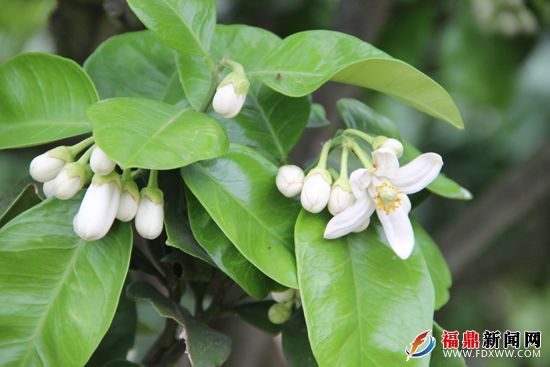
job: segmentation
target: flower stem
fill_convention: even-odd
[[[359,145],[355,140],[351,144],[352,151],[353,151],[365,168],[373,169],[372,168],[372,162],[370,158],[367,154]]]
[[[93,137],[89,137],[72,146],[68,147],[69,151],[72,156],[74,156],[81,152],[81,151],[89,146],[94,143],[94,139]]]
[[[333,146],[333,142],[334,141],[330,140],[326,142],[325,142],[322,149],[319,157],[319,161],[316,167],[319,168],[326,169],[327,162],[330,151]]]
[[[87,164],[90,158],[92,153],[95,146],[96,145],[93,145],[87,149],[78,160],[77,162],[82,165],[83,165]]]
[[[373,144],[375,138],[368,134],[356,129],[346,129],[344,132],[345,135],[350,135],[358,137],[364,140],[368,143],[372,145],[372,142]]]
[[[148,181],[147,187],[152,188],[157,188],[158,186],[158,171],[156,170],[150,170],[150,173]]]
[[[347,146],[343,146],[342,149],[341,161],[340,166],[340,178],[347,178],[348,176],[348,165],[349,149]]]
[[[224,62],[224,64],[232,68],[234,72],[240,73],[244,75],[245,73],[244,69],[240,63],[234,61],[229,59],[225,59]]]

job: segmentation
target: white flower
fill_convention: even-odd
[[[325,169],[315,168],[306,176],[301,194],[301,204],[304,209],[312,213],[318,213],[326,207],[330,197],[331,185],[332,179],[329,172]]]
[[[40,155],[36,157],[31,161],[29,170],[31,177],[35,180],[39,182],[46,182],[54,179],[60,172],[67,162],[67,160],[63,159],[58,155],[54,153],[59,150],[56,148]],[[58,147],[61,148],[66,148],[64,147]]]
[[[293,197],[297,195],[301,192],[304,182],[304,174],[303,170],[299,167],[294,165],[284,165],[279,168],[276,178],[276,185],[279,190],[284,196],[289,197]]]
[[[95,176],[87,190],[78,212],[73,221],[74,231],[83,239],[87,241],[97,240],[103,238],[109,231],[114,221],[119,206],[120,196],[120,181],[115,173],[113,176],[106,179],[97,179],[98,177],[102,178],[106,176]]]
[[[390,138],[380,145],[379,149],[387,149],[391,150],[395,154],[398,159],[402,156],[404,150],[403,146],[401,142],[395,139],[391,138]]]
[[[278,303],[284,303],[293,302],[295,299],[295,295],[296,291],[291,288],[281,292],[271,292],[271,295],[274,301]]]
[[[121,195],[119,206],[116,214],[116,218],[124,222],[128,222],[132,220],[136,215],[138,209],[139,197],[139,193],[136,198],[134,194],[126,189]]]
[[[135,218],[135,224],[137,232],[144,238],[149,239],[155,239],[160,235],[163,229],[164,213],[162,191],[156,188],[143,188],[141,194],[141,196],[137,212]]]
[[[55,179],[48,181],[43,184],[43,192],[46,198],[52,197],[54,194],[56,189],[55,184]]]
[[[352,192],[349,182],[347,178],[343,179],[338,179],[333,185],[331,189],[328,205],[329,212],[333,215],[337,215],[349,207],[355,202],[355,198]]]
[[[212,102],[213,107],[216,112],[223,116],[227,118],[232,118],[236,116],[241,110],[243,106],[246,99],[246,93],[238,93],[235,87],[233,81],[228,83],[218,88]]]
[[[67,200],[73,197],[83,186],[85,182],[85,174],[84,169],[80,164],[76,163],[66,164],[65,166],[56,177],[53,184],[55,186],[55,190],[53,194],[56,197],[63,200]]]
[[[116,163],[108,157],[100,147],[96,146],[93,150],[90,159],[90,165],[91,169],[95,174],[102,175],[106,175],[110,173],[114,170]]]
[[[395,154],[392,150],[383,148],[373,151],[374,169],[359,169],[352,173],[350,179],[353,192],[357,199],[354,205],[332,218],[327,225],[324,236],[328,239],[337,238],[367,227],[370,216],[375,210],[382,225],[389,244],[400,258],[405,259],[409,257],[412,252],[414,244],[414,235],[411,223],[408,217],[411,206],[407,194],[415,193],[423,189],[437,177],[443,164],[441,157],[434,153],[424,153],[403,167],[399,167],[399,163]]]

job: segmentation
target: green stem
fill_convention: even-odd
[[[233,70],[234,71],[242,74],[245,75],[245,73],[244,69],[241,64],[232,60],[228,59],[226,59],[225,61],[224,59],[224,64],[231,67]]]
[[[95,146],[95,145],[90,146],[83,155],[79,158],[77,162],[82,165],[83,165],[87,164],[89,160]]]
[[[372,168],[372,163],[370,158],[367,154],[359,145],[355,140],[351,144],[352,151],[353,151],[365,168],[373,169]]]
[[[340,178],[347,178],[348,176],[348,163],[349,149],[347,146],[343,146],[342,149],[341,161],[340,168]]]
[[[330,140],[326,142],[325,142],[319,157],[319,161],[316,167],[319,168],[326,169],[327,162],[330,151],[333,146],[333,142],[334,141]]]
[[[150,173],[147,187],[152,188],[157,188],[158,186],[158,171],[156,170],[150,170]]]
[[[346,129],[344,132],[345,135],[350,135],[358,137],[364,140],[368,143],[372,145],[373,142],[375,138],[368,134],[356,129]]]
[[[72,146],[68,147],[70,153],[73,157],[89,146],[94,143],[94,139],[93,137],[89,137],[76,144]]]

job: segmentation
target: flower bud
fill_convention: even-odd
[[[280,292],[271,292],[271,295],[274,300],[278,303],[283,303],[294,302],[295,297],[295,293],[296,293],[294,289],[287,289],[287,290]]]
[[[77,163],[70,163],[65,166],[56,177],[54,181],[55,189],[53,195],[58,198],[64,200],[72,198],[83,186],[86,180],[86,170],[81,164]]]
[[[402,143],[395,139],[391,138],[389,138],[383,143],[379,146],[379,149],[384,149],[382,148],[388,149],[393,152],[396,156],[398,159],[402,156],[404,148],[403,147]]]
[[[55,179],[48,181],[43,184],[43,192],[46,198],[48,198],[54,195],[55,191]]]
[[[88,188],[73,222],[74,231],[83,239],[87,241],[97,240],[103,238],[109,231],[114,221],[119,206],[120,196],[120,181],[119,177],[115,172],[107,176],[94,176],[91,184]]]
[[[268,311],[268,319],[274,324],[282,324],[290,319],[292,311],[291,309],[291,305],[276,303],[271,306]]]
[[[135,219],[135,224],[137,232],[144,238],[149,239],[155,239],[160,235],[163,229],[164,214],[163,201],[163,194],[161,190],[157,188],[147,187],[142,189],[139,203]]]
[[[106,175],[110,173],[114,170],[116,163],[108,157],[100,147],[96,146],[93,150],[90,160],[90,165],[91,169],[95,174],[102,175]]]
[[[337,215],[346,209],[354,203],[355,199],[351,189],[351,186],[347,178],[339,178],[334,184],[331,189],[328,205],[329,212],[333,215]]]
[[[289,197],[293,197],[297,195],[301,192],[304,181],[304,174],[303,170],[299,167],[294,165],[284,165],[279,168],[276,178],[276,185],[278,189],[284,196]]]
[[[123,183],[123,190],[121,195],[119,207],[116,216],[116,218],[124,222],[127,222],[131,220],[135,217],[137,212],[140,199],[139,191],[137,186],[134,181],[130,180]]]
[[[64,146],[60,146],[38,156],[31,161],[29,171],[32,178],[37,181],[42,182],[53,180],[67,163],[73,160],[68,148]]]
[[[219,87],[213,99],[213,107],[216,112],[223,116],[227,118],[233,118],[239,113],[243,106],[246,98],[246,94],[238,94],[232,82],[223,86]]]
[[[315,168],[306,176],[301,194],[301,204],[304,209],[312,213],[318,213],[324,209],[329,201],[332,179],[329,172],[325,169]]]

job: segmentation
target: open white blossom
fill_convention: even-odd
[[[443,164],[442,159],[437,153],[426,153],[419,156],[401,168],[394,150],[383,148],[373,151],[373,169],[360,169],[353,172],[350,178],[353,193],[357,200],[354,205],[332,218],[327,225],[324,236],[328,239],[341,237],[351,232],[357,232],[368,227],[371,215],[375,210],[382,225],[388,242],[397,255],[403,259],[407,259],[412,252],[414,245],[414,235],[411,223],[408,217],[411,207],[407,194],[413,194],[423,189],[435,179],[439,173]]]

